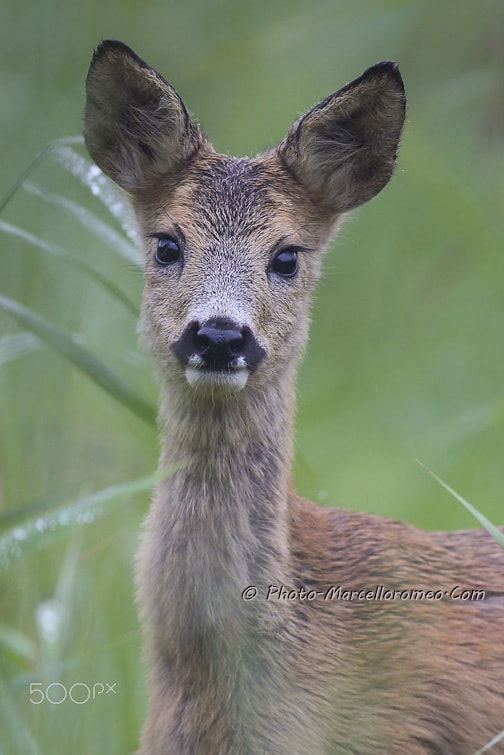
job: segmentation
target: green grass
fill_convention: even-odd
[[[77,484],[73,483],[73,496],[63,492],[69,483],[47,494],[46,484],[42,483],[34,499],[0,511],[0,568],[6,576],[15,575],[14,584],[8,583],[3,597],[9,618],[0,623],[0,664],[4,681],[0,690],[0,718],[3,736],[0,752],[54,752],[54,733],[56,725],[63,753],[72,742],[77,752],[127,752],[134,748],[145,703],[140,667],[139,634],[133,605],[132,556],[140,515],[128,502],[141,497],[145,503],[158,474],[125,482],[126,462],[119,463],[118,482],[99,489],[96,464],[81,458],[76,466],[88,474]],[[8,333],[0,339],[0,365],[5,367],[49,346],[44,356],[58,354],[66,371],[75,368],[107,396],[106,402],[121,405],[130,433],[150,455],[150,469],[155,467],[155,408],[128,382],[84,345],[85,337],[55,324],[20,302],[0,294],[0,309],[26,330]],[[129,361],[146,373],[151,366],[137,355],[134,343],[134,322],[139,313],[123,290],[80,256],[10,223],[0,220],[0,231],[66,263],[73,275],[80,274],[113,303],[115,310],[133,313]],[[139,270],[139,254],[126,235],[79,204],[60,195],[43,191],[24,181],[17,181],[3,203],[4,212],[18,191],[26,190],[38,199],[55,206],[59,213],[71,217]],[[64,166],[122,218],[126,208],[114,189],[78,153],[66,153]],[[118,424],[109,427],[106,439],[96,429],[93,408],[88,416],[90,432],[89,447],[106,445],[110,454],[117,444]],[[79,402],[84,418],[92,405],[79,391]],[[139,420],[149,428],[147,439],[131,425]],[[63,436],[75,429],[75,417],[69,417],[71,424]],[[43,155],[62,157],[51,147]],[[121,722],[110,728],[109,720]],[[102,521],[115,515],[116,521]],[[66,402],[62,394],[61,411]]]
[[[0,29],[0,82],[2,86],[0,209],[0,559],[0,753],[127,753],[135,749],[145,707],[140,635],[134,602],[133,560],[140,524],[148,505],[158,451],[154,419],[157,392],[149,359],[136,345],[136,322],[142,287],[141,261],[132,224],[116,190],[89,164],[78,137],[83,101],[83,83],[92,50],[102,37],[117,37],[130,44],[174,84],[220,149],[239,154],[253,153],[282,138],[294,117],[380,59],[398,59],[406,84],[410,109],[397,172],[388,189],[348,220],[329,254],[314,306],[311,342],[299,379],[296,480],[299,491],[316,501],[403,519],[430,530],[474,527],[473,515],[433,483],[414,461],[418,458],[478,504],[488,520],[502,523],[504,269],[502,196],[504,172],[502,10],[497,0],[472,3],[448,0],[442,5],[415,1],[348,2],[328,0],[233,3],[229,0],[132,3],[9,2]],[[30,703],[30,685],[79,685],[115,685],[115,691],[84,703]]]

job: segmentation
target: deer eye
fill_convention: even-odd
[[[172,237],[166,234],[160,234],[154,238],[158,238],[157,245],[154,257],[157,263],[162,266],[168,266],[180,260],[181,254],[181,249],[179,243]]]
[[[282,277],[293,277],[298,272],[298,256],[296,248],[292,247],[286,247],[277,253],[272,262],[271,266],[271,270]]]

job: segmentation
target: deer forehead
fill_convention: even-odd
[[[279,163],[278,159],[259,158],[255,159],[226,157],[213,152],[196,158],[176,176],[160,177],[141,191],[139,219],[145,233],[168,232],[178,227],[193,249],[210,249],[215,253],[232,249],[236,255],[254,253],[251,262],[255,259],[262,264],[262,254],[269,255],[278,244],[305,244],[312,248],[320,243],[326,224],[320,216],[320,208],[315,207],[297,183]]]

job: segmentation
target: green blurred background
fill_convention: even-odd
[[[311,341],[300,375],[296,475],[299,492],[319,502],[403,519],[430,530],[476,526],[470,516],[415,461],[425,462],[495,522],[503,523],[504,365],[502,335],[504,328],[504,8],[500,0],[426,2],[383,0],[269,0],[103,1],[13,0],[2,6],[0,30],[1,154],[0,197],[4,196],[47,141],[80,134],[84,79],[92,51],[102,37],[123,39],[175,86],[220,151],[251,155],[281,139],[294,118],[378,60],[398,60],[406,84],[409,106],[398,169],[389,187],[348,219],[326,260],[325,274],[315,300]],[[147,484],[96,507],[89,495],[152,474],[157,463],[156,429],[132,413],[8,315],[0,312],[0,558],[0,753],[126,753],[135,749],[145,705],[140,636],[133,599],[133,559],[139,527],[150,497]],[[92,212],[120,232],[120,227],[94,195],[48,154],[28,176],[44,196],[21,187],[0,215],[0,295],[16,300],[62,329],[153,405],[157,400],[148,357],[136,347],[135,315],[71,261],[7,231],[6,223],[29,231],[38,241],[64,249],[109,278],[139,306],[142,272],[80,223],[63,204],[44,201],[55,193]],[[113,692],[81,704],[62,698],[72,685],[116,684]],[[30,684],[51,698],[40,703]],[[72,695],[80,702],[87,696],[82,685]]]

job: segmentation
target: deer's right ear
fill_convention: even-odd
[[[168,172],[190,157],[206,141],[190,117],[181,99],[175,91],[162,77],[139,58],[129,47],[118,41],[108,40],[101,43],[94,54],[86,80],[86,101],[84,117],[84,139],[89,153],[98,166],[111,178],[127,191],[136,189],[152,174]]]
[[[308,189],[313,196],[335,212],[345,212],[369,200],[385,186],[394,170],[399,140],[404,122],[406,101],[404,87],[397,65],[388,61],[369,68],[365,73],[319,104],[293,124],[286,138],[277,149],[284,163],[297,180]]]

